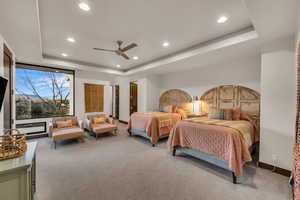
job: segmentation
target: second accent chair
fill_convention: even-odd
[[[117,132],[117,125],[112,122],[114,121],[110,118],[109,118],[104,114],[90,114],[92,115],[87,115],[87,119],[85,121],[84,125],[87,130],[95,134],[97,140],[98,136],[98,135],[110,132],[114,132],[115,135]]]

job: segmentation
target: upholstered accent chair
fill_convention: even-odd
[[[70,139],[81,138],[86,135],[85,134],[83,128],[82,121],[77,119],[77,117],[73,116],[69,116],[71,117],[65,117],[53,118],[51,123],[50,121],[49,126],[49,137],[51,137],[54,144],[54,148],[56,149],[56,143],[60,141]]]
[[[113,119],[108,117],[104,114],[89,114],[91,115],[87,115],[87,118],[84,123],[84,128],[91,132],[95,134],[96,140],[98,137],[98,135],[110,132],[112,132],[115,134],[117,134],[117,125],[115,124],[114,123]]]

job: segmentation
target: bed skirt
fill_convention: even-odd
[[[129,134],[132,135],[137,135],[145,138],[151,141],[151,136],[150,138],[147,134],[147,132],[136,129],[135,129],[128,130]],[[167,135],[164,135],[158,138],[161,139],[166,138],[170,135],[169,134],[165,134]],[[152,144],[153,148],[155,145],[156,144]]]
[[[189,148],[187,148],[177,147],[173,149],[173,156],[175,156],[177,151],[181,152],[185,154],[193,157],[207,162],[214,165],[222,168],[226,170],[231,171],[228,167],[229,165],[228,161],[221,159],[213,155],[203,152]],[[237,179],[238,179],[232,171],[232,181],[235,185],[237,183]]]
[[[177,151],[181,152],[185,154],[193,157],[207,162],[214,165],[229,171],[231,171],[228,166],[230,166],[229,165],[228,161],[221,159],[213,155],[200,151],[191,148],[183,147],[176,147],[174,148],[173,149],[173,156],[175,156]],[[249,149],[249,150],[253,155],[253,152],[256,156],[258,153],[259,146],[259,142],[255,142]],[[235,185],[237,182],[238,179],[239,181],[239,178],[235,176],[235,175],[232,171],[232,181]]]

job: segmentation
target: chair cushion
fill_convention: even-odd
[[[104,123],[102,124],[94,124],[92,127],[93,132],[97,134],[102,133],[103,133],[115,130],[117,129],[117,126],[114,124]]]
[[[71,120],[68,120],[64,121],[57,121],[56,124],[57,128],[63,128],[72,127],[72,121]]]
[[[106,118],[102,117],[97,117],[93,118],[93,123],[96,124],[101,124],[106,123]]]
[[[57,122],[71,120],[72,124],[72,126],[74,126],[78,125],[77,122],[77,117],[75,116],[69,116],[67,117],[57,117],[52,119],[53,127],[56,128],[57,128]]]
[[[55,141],[67,139],[76,138],[83,136],[84,136],[84,132],[81,128],[75,127],[67,127],[69,128],[58,129],[54,129],[53,132],[52,137]]]

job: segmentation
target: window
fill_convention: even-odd
[[[43,118],[73,115],[74,113],[74,71],[70,70],[65,70],[46,67],[32,65],[22,64],[16,64],[16,116],[17,120]]]

